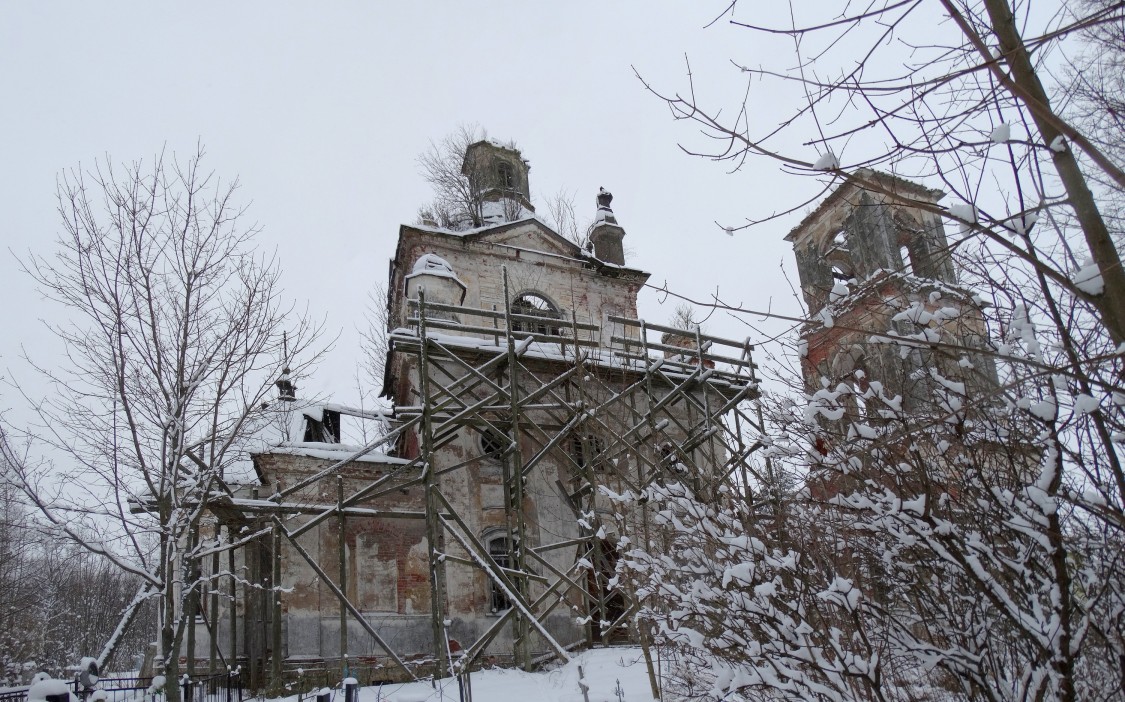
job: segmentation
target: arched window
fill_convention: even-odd
[[[915,273],[913,265],[913,258],[907,245],[904,244],[899,247],[899,252],[902,263],[902,272],[908,275],[912,275]]]
[[[851,270],[842,265],[837,263],[834,263],[830,265],[832,278],[836,281],[841,281],[846,282],[854,278]]]
[[[488,539],[487,544],[489,555],[500,568],[510,568],[509,548],[510,544],[508,538],[502,534]],[[490,598],[489,603],[491,613],[498,613],[511,608],[512,604],[510,599],[505,591],[493,578],[489,577]]]
[[[498,181],[501,188],[511,189],[516,188],[514,171],[511,165],[505,162],[501,162],[498,166]]]
[[[510,444],[510,442],[507,437],[492,429],[484,429],[478,433],[479,447],[482,454],[487,457],[496,460],[502,459]]]
[[[544,321],[516,319],[512,321],[512,332],[526,332],[536,334],[558,336],[562,335],[562,328],[556,324],[551,324],[546,320],[558,320],[562,318],[558,309],[547,299],[534,293],[523,293],[512,302],[511,313],[519,315],[540,318]]]

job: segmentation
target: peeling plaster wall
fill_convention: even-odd
[[[649,274],[592,261],[536,221],[505,224],[467,236],[403,226],[390,279],[392,326],[408,326],[406,278],[420,256],[433,253],[445,260],[466,289],[462,307],[504,310],[503,269],[507,268],[511,297],[529,292],[544,296],[561,310],[560,326],[573,319],[609,330],[608,315],[637,316],[636,296]],[[345,547],[346,595],[397,652],[402,656],[431,655],[430,588],[425,520],[385,517],[347,517],[343,535],[335,514],[299,537],[299,543],[334,582],[339,580],[341,537]],[[433,454],[432,470],[437,473],[441,491],[462,518],[468,531],[487,546],[487,539],[507,533],[508,520],[502,463],[484,452],[477,429],[465,427]],[[283,541],[281,552],[281,595],[286,659],[336,658],[340,652],[340,605],[337,597],[293,546]],[[529,548],[579,538],[578,518],[564,496],[579,489],[580,477],[568,452],[575,450],[564,440],[527,475],[522,511]],[[466,550],[447,534],[444,547],[451,637],[469,643],[496,624],[490,579],[480,570],[455,560],[470,558]],[[308,456],[264,453],[256,457],[268,487],[263,494],[291,485],[328,467],[333,462]],[[387,362],[392,371],[390,390],[399,408],[419,403],[421,383],[415,355],[396,351]],[[583,603],[583,591],[566,585],[558,591],[568,600],[546,617],[545,626],[563,646],[586,638],[569,605]],[[415,485],[354,506],[367,508],[423,512],[423,489]],[[345,497],[380,478],[398,466],[364,462],[342,469]],[[593,382],[588,401],[601,404],[637,377],[593,367],[589,370],[605,387]],[[642,465],[659,464],[655,446],[636,445],[617,458],[616,469],[635,481]],[[335,481],[324,480],[291,496],[288,501],[331,508],[338,501]],[[370,635],[348,615],[348,652],[350,656],[384,655]],[[572,545],[543,552],[549,565],[584,585],[587,575],[571,570],[579,549]],[[519,420],[548,436],[561,429],[558,417],[533,409]],[[607,500],[599,500],[597,509],[613,539],[620,520],[640,521],[641,513],[618,514]],[[540,383],[565,370],[568,361],[524,359]],[[450,361],[434,361],[431,379],[448,384],[468,371]],[[489,655],[506,656],[512,652],[512,623],[486,649]],[[698,421],[696,408],[687,408],[680,424],[665,431],[669,441],[683,441],[684,428]],[[406,459],[420,455],[419,436],[408,432],[398,444],[398,454]],[[703,465],[721,465],[726,455],[703,455],[714,447],[705,442],[691,453]],[[526,462],[545,441],[521,436],[520,454]],[[532,629],[530,648],[534,653],[548,650],[547,643]],[[463,351],[464,361],[477,366],[485,357],[471,349]],[[532,601],[545,592],[545,585],[532,578],[529,588]],[[312,517],[287,516],[286,526],[292,530]],[[609,487],[621,494],[629,488],[625,481],[608,479]],[[554,579],[551,569],[531,561],[534,571]],[[710,475],[695,477],[704,491]],[[671,388],[656,387],[658,398]],[[724,401],[717,393],[709,401]]]
[[[488,240],[405,228],[400,243],[390,295],[399,297],[405,293],[403,280],[419,257],[427,253],[434,253],[446,260],[467,287],[463,308],[504,310],[503,268],[507,268],[511,296],[530,291],[542,294],[561,310],[564,322],[570,321],[572,310],[580,321],[604,325],[609,314],[637,317],[636,297],[648,276],[642,272],[610,267],[601,272],[586,261],[570,257],[567,251],[541,234],[542,225],[532,220],[502,227],[503,233],[488,236]],[[405,306],[396,308],[395,325],[405,326]],[[529,250],[529,246],[545,250]]]

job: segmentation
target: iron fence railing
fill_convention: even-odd
[[[96,690],[104,694],[97,696],[107,702],[159,702],[164,699],[165,692],[152,690],[153,677],[101,677],[94,689],[84,689],[76,679],[68,683],[71,692],[84,702],[93,696]],[[238,671],[191,677],[185,675],[179,682],[182,702],[243,702],[243,689]],[[0,691],[0,702],[27,702],[30,685]]]

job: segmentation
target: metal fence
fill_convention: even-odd
[[[160,702],[166,694],[162,691],[151,691],[153,677],[111,677],[100,679],[93,690],[84,689],[76,679],[68,684],[72,693],[84,702],[96,691],[103,692],[106,702]],[[243,702],[243,689],[238,671],[188,678],[186,674],[179,682],[183,702]],[[26,702],[28,698],[28,686],[0,692],[0,702]]]

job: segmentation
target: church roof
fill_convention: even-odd
[[[867,190],[875,192],[889,192],[908,197],[915,197],[935,202],[946,195],[942,190],[928,188],[916,182],[891,174],[862,167],[838,185],[835,190],[822,200],[815,209],[804,217],[801,222],[785,236],[785,240],[792,242],[798,238],[801,232],[847,195],[858,191]]]
[[[410,230],[456,238],[469,242],[478,242],[487,243],[490,239],[499,235],[532,225],[536,231],[559,248],[555,251],[530,248],[525,249],[552,256],[560,256],[585,263],[589,263],[600,269],[605,268],[628,273],[633,273],[647,277],[648,273],[642,270],[600,261],[584,250],[576,243],[558,233],[550,226],[535,216],[529,216],[513,221],[489,225],[462,231],[422,224],[400,224],[399,248]],[[506,242],[497,242],[509,246]]]

